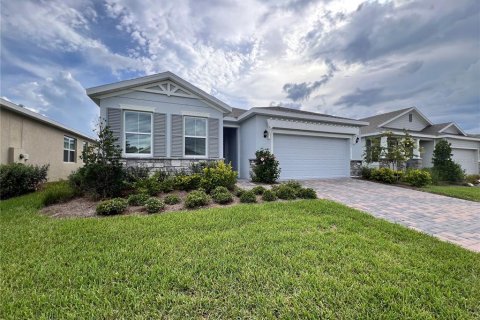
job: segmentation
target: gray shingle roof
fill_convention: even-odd
[[[232,107],[232,112],[231,112],[228,114],[224,116],[229,117],[237,118],[243,114],[244,113],[248,111],[249,110],[238,108]]]
[[[449,123],[433,124],[435,125],[428,126],[421,131],[422,133],[427,134],[439,135],[439,130],[441,130],[451,123],[450,121]]]
[[[273,111],[285,112],[294,114],[309,115],[319,116],[348,120],[354,120],[350,118],[341,117],[325,114],[314,112],[290,108],[277,106],[274,106],[270,107],[256,107],[252,109],[268,111],[270,110]]]
[[[403,113],[412,108],[406,108],[402,109],[386,113],[384,113],[369,117],[360,119],[358,120],[369,122],[369,126],[361,127],[360,132],[361,130],[361,134],[367,134],[372,133],[380,131],[379,130],[378,126],[383,123]]]

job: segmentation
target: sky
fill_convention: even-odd
[[[234,1],[212,0],[139,1],[131,0],[53,0],[49,1],[1,0],[1,73],[0,96],[86,133],[91,133],[100,110],[85,94],[86,88],[166,71],[171,71],[233,107],[246,108],[277,105],[357,119],[388,111],[415,106],[435,123],[456,122],[467,132],[480,134],[480,0],[371,1],[243,0]]]

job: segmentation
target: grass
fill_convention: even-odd
[[[422,188],[421,190],[429,192],[443,195],[462,199],[480,202],[480,187],[457,186],[451,185],[431,185]]]
[[[78,219],[53,219],[39,215],[37,211],[41,204],[41,193],[37,193],[0,202],[0,319],[51,318],[74,319],[80,318],[136,319],[159,318],[331,318],[352,319],[381,318],[392,319],[421,318],[478,319],[480,315],[480,255],[332,202],[321,200],[305,200],[286,203],[270,203],[155,215]]]

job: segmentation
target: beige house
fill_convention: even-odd
[[[67,178],[70,173],[83,165],[83,161],[80,158],[82,150],[85,144],[93,142],[92,138],[39,114],[25,108],[3,99],[0,99],[0,131],[1,135],[0,144],[0,164],[6,164],[15,162],[38,165],[50,164],[48,175],[48,181],[54,181]]]

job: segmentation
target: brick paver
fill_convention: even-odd
[[[342,179],[324,179],[299,181],[304,185],[315,189],[319,197],[336,201],[353,208],[367,212],[376,217],[385,219],[434,236],[442,240],[451,242],[476,252],[480,252],[480,203],[469,201],[403,188],[355,179],[346,178]],[[243,188],[249,189],[256,185],[245,180],[240,180],[239,185]]]

